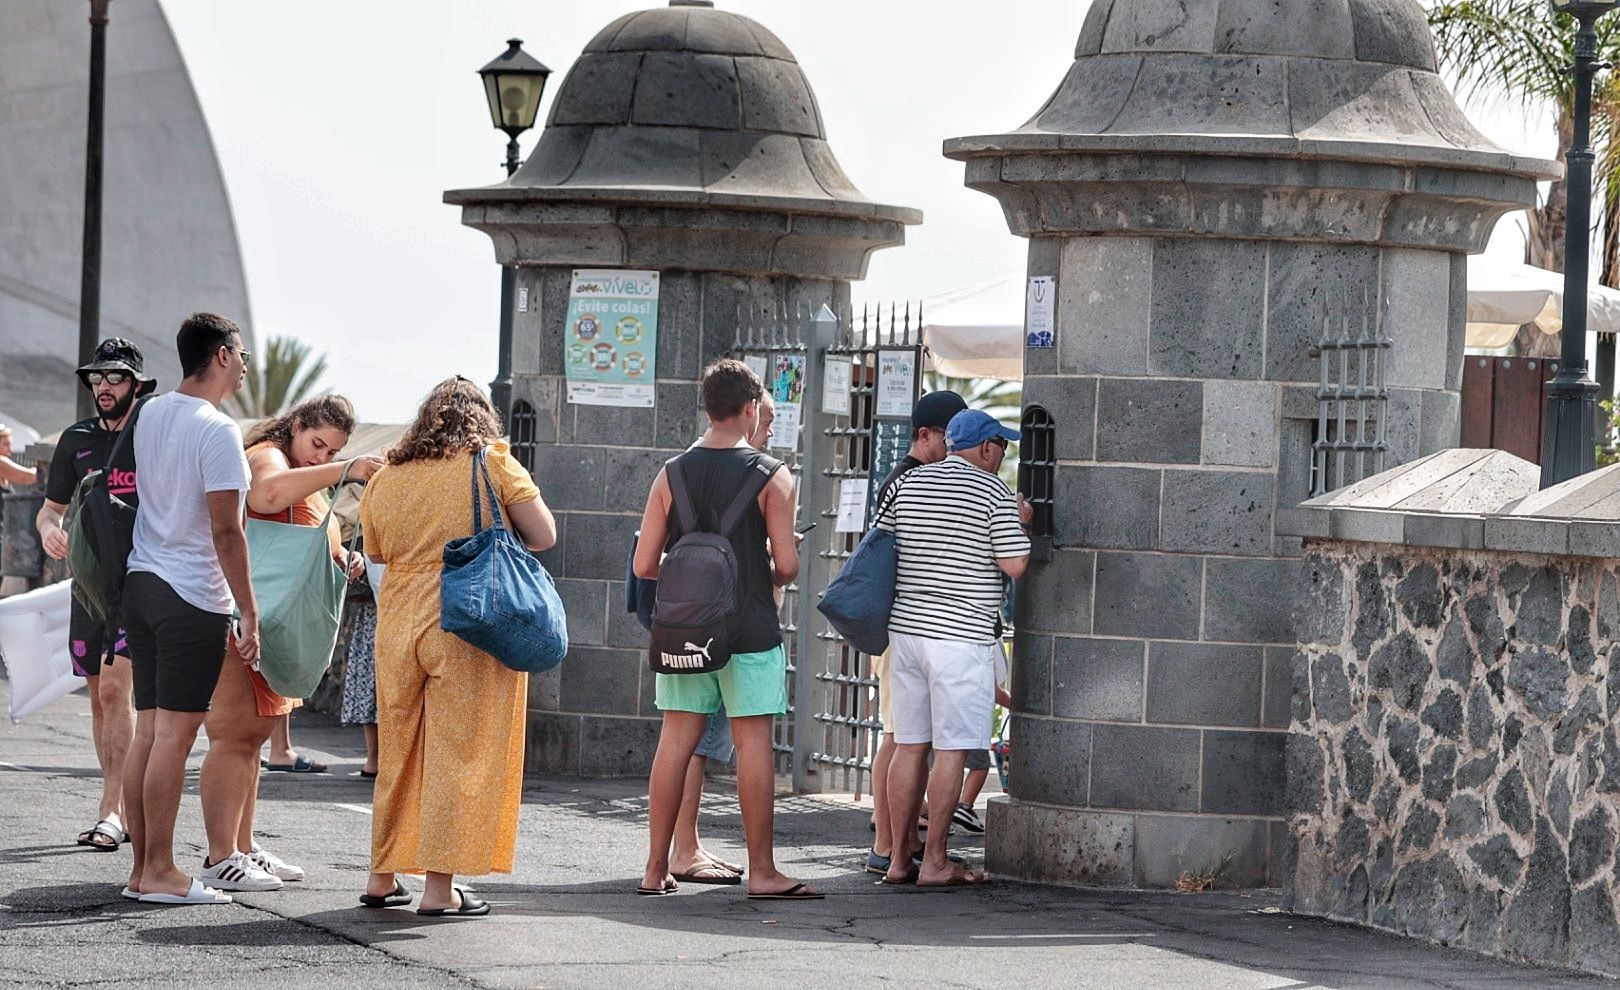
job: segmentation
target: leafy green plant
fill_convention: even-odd
[[[245,385],[228,403],[228,411],[237,418],[260,419],[278,415],[314,394],[327,370],[326,354],[315,354],[309,344],[289,336],[269,337],[248,366]]]

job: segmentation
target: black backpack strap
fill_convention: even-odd
[[[124,428],[119,431],[119,435],[109,453],[105,470],[110,471],[114,461],[125,443],[133,434],[141,409],[153,396],[147,395],[136,400]]]
[[[665,467],[666,479],[671,491],[672,501],[681,535],[699,531],[697,514],[684,478],[679,456],[666,462]]]
[[[750,506],[757,498],[783,463],[766,455],[760,454],[751,464],[751,471],[721,518],[719,534],[727,539],[739,524]]]

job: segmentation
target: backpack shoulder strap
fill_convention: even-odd
[[[106,468],[109,472],[119,452],[132,435],[136,426],[141,408],[154,396],[145,396],[136,400],[131,411],[129,418],[109,452]]]
[[[778,469],[782,467],[782,462],[765,454],[757,454],[750,464],[751,470],[721,518],[719,535],[728,538],[740,523],[748,508],[758,497]]]
[[[674,508],[682,535],[698,531],[697,515],[685,479],[679,456],[669,459],[665,464],[666,480],[670,488]]]

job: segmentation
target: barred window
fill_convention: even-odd
[[[510,441],[511,451],[515,458],[532,474],[535,468],[536,436],[536,412],[528,401],[519,400],[513,403],[510,416]]]

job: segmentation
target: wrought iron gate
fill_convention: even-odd
[[[813,604],[860,540],[861,532],[837,532],[842,483],[867,478],[868,498],[861,522],[865,526],[877,485],[909,447],[909,412],[921,378],[921,319],[907,307],[902,317],[894,306],[888,309],[864,310],[859,319],[822,307],[814,314],[779,314],[738,327],[733,355],[766,372],[767,387],[778,386],[797,358],[802,368],[798,446],[771,450],[787,462],[798,480],[801,519],[818,523],[801,546],[800,578],[785,593],[781,616],[789,653],[789,715],[776,723],[777,772],[791,776],[795,791],[863,791],[882,728],[877,693],[869,658],[844,642],[815,609]],[[878,416],[879,366],[886,353],[911,355],[910,395],[902,398],[906,416]],[[848,363],[848,375],[833,374],[835,385],[847,381],[847,396],[827,400],[828,362]]]

